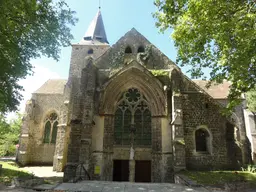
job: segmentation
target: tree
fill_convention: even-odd
[[[256,114],[256,86],[255,88],[248,92],[246,96],[247,100],[247,105],[250,111],[254,113],[255,116]]]
[[[77,20],[74,16],[74,13],[63,0],[0,0],[0,69],[0,112],[4,113],[11,111],[16,110],[19,103],[22,97],[19,92],[23,88],[17,83],[20,79],[24,78],[28,75],[32,74],[32,67],[30,60],[41,56],[42,55],[58,60],[61,46],[68,46],[72,37],[70,30],[70,26],[74,25]]]
[[[20,130],[22,122],[22,116],[21,114],[17,114],[16,118],[12,119],[9,123],[3,115],[0,116],[0,156],[11,156],[15,155],[16,149],[16,145],[18,144],[19,140]]]
[[[155,4],[159,10],[154,15],[157,19],[157,25],[162,32],[169,28],[173,28],[172,38],[174,39],[175,45],[178,51],[177,56],[177,63],[182,66],[186,65],[190,66],[190,70],[192,77],[202,77],[204,74],[202,69],[206,68],[210,70],[210,80],[220,83],[225,79],[232,83],[231,90],[229,96],[230,101],[228,106],[229,110],[239,103],[241,94],[246,92],[252,89],[256,83],[256,2],[253,0],[168,0],[155,0]]]

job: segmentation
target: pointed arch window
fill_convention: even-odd
[[[127,91],[123,93],[118,105],[117,109],[115,113],[114,128],[114,136],[115,144],[118,145],[129,146],[131,143],[131,125],[134,125],[135,129],[134,145],[139,146],[151,146],[151,112],[148,106],[149,106],[147,101],[144,96],[140,93],[138,89],[132,88]]]
[[[141,53],[145,52],[145,48],[142,46],[139,47],[137,52],[140,53]]]
[[[55,144],[56,143],[57,133],[58,127],[57,129],[58,123],[58,117],[56,113],[52,113],[46,117],[44,123],[44,134],[43,143],[51,143]]]
[[[132,53],[132,50],[130,46],[127,46],[125,50],[125,53],[129,53],[128,54]]]

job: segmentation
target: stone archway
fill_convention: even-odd
[[[104,156],[103,154],[102,180],[112,180],[113,176],[113,160],[130,160],[129,168],[130,172],[129,179],[131,181],[135,181],[135,161],[152,160],[150,164],[151,168],[151,182],[161,182],[161,163],[162,158],[161,154],[162,150],[161,117],[166,116],[166,98],[161,83],[149,72],[143,66],[130,66],[117,74],[107,82],[101,95],[100,114],[104,116],[104,129],[103,148]],[[120,106],[120,102],[122,102],[122,95],[129,90],[138,90],[144,98],[143,100],[150,110],[151,116],[151,128],[152,136],[151,140],[152,142],[150,147],[146,148],[136,148],[134,153],[135,157],[131,158],[130,147],[122,147],[122,149],[117,148],[116,143],[114,143],[115,137],[114,129],[115,119],[115,113]],[[142,150],[145,155],[139,155],[137,150]],[[133,116],[136,110],[131,111],[131,116]]]

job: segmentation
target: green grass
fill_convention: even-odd
[[[190,178],[190,179],[195,181],[199,184],[208,185],[222,185],[228,182],[234,182],[241,181],[241,180],[249,182],[251,186],[256,186],[256,173],[254,173],[243,171],[182,171],[181,174],[185,175]]]
[[[0,183],[5,183],[3,184],[9,185],[14,177],[25,178],[32,178],[33,176],[32,174],[22,170],[13,162],[6,162],[0,161],[0,164],[2,164],[2,168],[3,166],[0,176]]]

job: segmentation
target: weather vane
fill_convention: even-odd
[[[99,0],[99,9],[101,9],[101,0]]]

